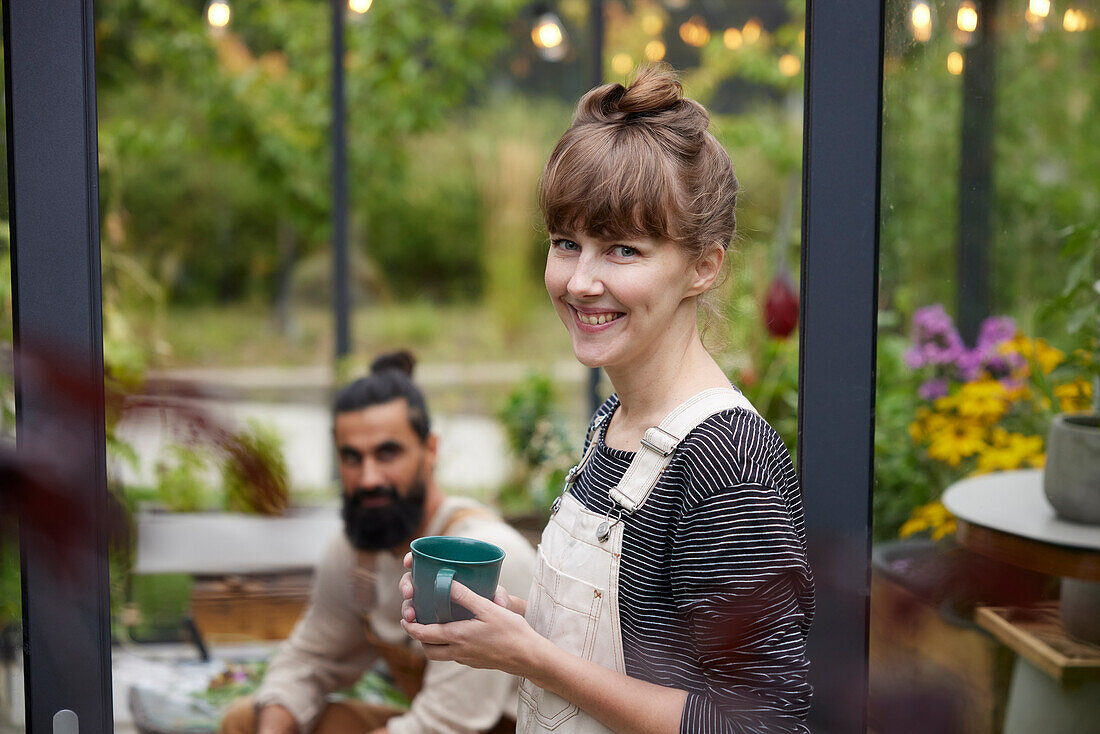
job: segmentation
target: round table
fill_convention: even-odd
[[[941,501],[956,518],[958,542],[971,550],[1010,564],[1042,573],[1100,583],[1100,525],[1086,525],[1059,519],[1043,493],[1041,470],[1022,470],[984,475],[955,482],[945,490]]]
[[[941,501],[956,518],[958,542],[973,551],[1009,564],[1062,578],[1063,617],[1068,623],[1066,600],[1069,593],[1092,607],[1083,613],[1087,623],[1095,627],[1094,620],[1100,617],[1100,525],[1085,525],[1060,519],[1045,497],[1041,470],[1023,470],[984,475],[958,481],[945,490]],[[1096,724],[1100,710],[1100,680],[1091,680],[1073,689],[1063,688],[1038,670],[1021,656],[1017,656],[1006,714],[1004,733],[1042,732],[1081,732]]]

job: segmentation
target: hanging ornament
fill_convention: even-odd
[[[766,294],[764,306],[765,323],[769,334],[776,338],[783,339],[789,336],[797,326],[799,313],[799,295],[786,268],[781,266],[769,286]]]

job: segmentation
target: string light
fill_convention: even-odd
[[[798,74],[801,69],[801,62],[799,58],[792,54],[788,53],[781,56],[778,62],[780,73],[787,77],[792,77]]]
[[[1089,18],[1083,11],[1070,8],[1066,10],[1063,19],[1063,28],[1068,32],[1080,32],[1086,30],[1090,27]]]
[[[660,14],[652,10],[647,12],[642,16],[641,23],[643,31],[648,35],[653,36],[658,34],[664,29],[664,21]]]
[[[752,45],[758,41],[762,32],[762,27],[759,21],[755,19],[751,19],[744,24],[742,29],[742,33],[745,43]]]
[[[709,42],[711,35],[704,19],[699,16],[692,16],[689,20],[684,22],[679,29],[679,34],[682,40],[687,44],[694,47],[703,47]]]
[[[735,50],[741,47],[743,43],[743,36],[740,29],[731,27],[725,30],[723,37],[724,45],[731,50]]]
[[[214,30],[221,30],[226,28],[229,24],[231,19],[232,13],[228,0],[210,0],[207,5],[205,14],[208,23]]]
[[[357,14],[363,15],[369,11],[374,0],[348,0],[348,9]]]
[[[661,60],[664,58],[666,51],[666,47],[664,43],[658,40],[652,40],[645,46],[644,53],[646,59],[652,62],[656,62]]]
[[[923,0],[917,0],[912,6],[910,13],[910,23],[913,35],[918,42],[925,43],[929,41],[931,37],[932,25],[932,18],[931,9],[927,2]]]
[[[956,18],[956,23],[959,30],[968,33],[972,33],[977,30],[978,22],[978,15],[976,7],[972,0],[964,0],[959,7]]]
[[[548,61],[555,62],[564,58],[567,48],[564,28],[560,20],[554,13],[546,12],[539,15],[531,32],[531,38],[541,57]]]
[[[629,54],[623,53],[613,55],[611,62],[612,70],[617,74],[624,75],[628,73],[633,69],[634,65],[633,59]]]
[[[962,54],[956,51],[952,51],[947,58],[947,66],[949,73],[956,76],[962,73],[964,65],[964,60]]]

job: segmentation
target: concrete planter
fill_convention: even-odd
[[[334,505],[314,508],[293,508],[279,518],[229,513],[197,513],[139,512],[136,518],[138,540],[134,572],[139,574],[182,573],[205,576],[311,570],[319,561],[328,543],[342,528],[339,508]]]
[[[1055,417],[1052,423],[1047,444],[1047,456],[1044,474],[1044,493],[1059,516],[1070,521],[1091,524],[1100,524],[1100,414],[1063,414]]]

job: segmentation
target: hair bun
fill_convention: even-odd
[[[574,120],[575,124],[601,124],[628,123],[634,120],[659,117],[689,135],[697,134],[705,130],[709,122],[709,116],[700,104],[684,98],[682,86],[671,67],[663,64],[641,66],[627,86],[620,84],[607,84],[589,91],[580,101]]]
[[[416,361],[412,354],[406,350],[398,351],[381,355],[374,359],[370,367],[371,374],[376,374],[390,370],[394,370],[402,373],[411,378]]]
[[[642,115],[658,113],[677,108],[683,101],[683,90],[681,84],[670,68],[652,65],[640,68],[617,102],[617,111],[627,115]]]

